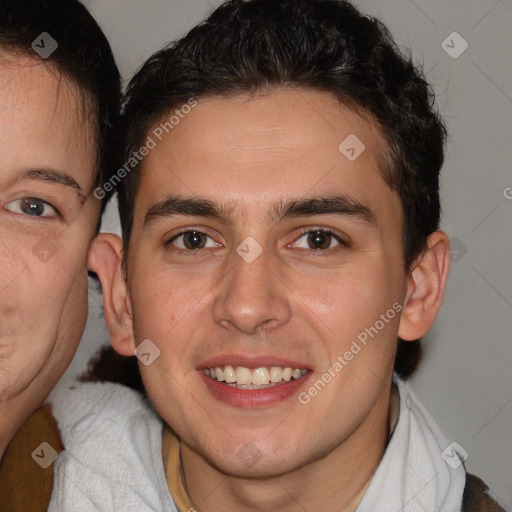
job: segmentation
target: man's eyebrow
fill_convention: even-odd
[[[274,205],[271,211],[271,219],[276,223],[287,218],[332,214],[352,217],[373,226],[377,224],[375,215],[370,209],[354,199],[345,195],[337,195],[324,197],[293,199]],[[233,224],[231,214],[233,210],[206,198],[169,196],[151,207],[147,212],[144,219],[144,226],[156,220],[176,215],[182,215],[214,218],[227,225]]]
[[[355,218],[373,226],[377,224],[376,217],[371,209],[354,199],[346,195],[333,195],[333,196],[310,198],[303,198],[295,200],[289,200],[277,205],[274,209],[274,218],[275,222],[288,218],[319,215],[333,214]]]
[[[230,212],[225,208],[208,199],[202,198],[169,196],[165,199],[152,206],[147,212],[144,219],[144,226],[154,221],[171,216],[177,215],[181,215],[216,218],[225,224],[231,224]]]
[[[63,172],[50,169],[32,169],[24,172],[23,177],[25,178],[44,181],[47,181],[60,184],[77,190],[80,197],[85,198],[84,193],[82,189],[75,179]]]

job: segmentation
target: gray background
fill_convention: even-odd
[[[443,307],[434,327],[425,340],[426,357],[420,370],[412,381],[413,388],[436,419],[447,437],[460,443],[469,454],[466,467],[486,481],[503,504],[512,511],[512,317],[512,187],[511,157],[512,89],[512,3],[508,0],[460,0],[448,2],[441,0],[357,0],[356,4],[364,11],[381,19],[386,23],[399,44],[412,49],[415,60],[423,65],[429,82],[434,86],[440,111],[447,123],[451,138],[442,177],[443,228],[453,239],[453,264]],[[219,4],[220,0],[85,0],[87,5],[106,33],[112,45],[124,79],[128,80],[149,56],[168,42],[182,35]],[[62,386],[80,370],[98,346],[109,341],[101,314],[101,298],[91,282],[90,315],[84,339],[71,368],[62,379]],[[455,30],[469,43],[468,49],[455,60],[443,50],[441,43]],[[110,207],[103,227],[105,231],[119,232],[115,209]],[[455,50],[461,46],[454,40]]]

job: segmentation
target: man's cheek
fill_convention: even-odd
[[[144,279],[136,279],[134,285],[130,287],[131,295],[134,299],[134,309],[139,313],[139,317],[149,317],[153,318],[151,325],[158,330],[171,328],[178,322],[194,313],[212,298],[210,291],[203,281],[196,279],[185,279],[177,273],[153,273],[149,270]],[[138,275],[145,275],[141,271]]]

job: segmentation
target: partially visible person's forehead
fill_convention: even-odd
[[[96,142],[93,133],[91,120],[86,112],[85,97],[76,85],[52,66],[44,63],[41,59],[34,59],[10,53],[2,52],[0,57],[0,141],[3,147],[11,149],[4,157],[4,164],[16,168],[58,168],[76,175],[75,179],[84,187],[90,187],[96,168]]]
[[[52,64],[47,63],[41,59],[35,59],[22,55],[0,52],[0,72],[1,82],[0,97],[4,106],[13,105],[21,110],[24,105],[40,101],[40,111],[44,107],[45,112],[49,111],[59,114],[65,112],[69,113],[63,120],[70,123],[76,120],[80,124],[86,120],[84,116],[87,110],[86,96],[75,83],[62,73]]]

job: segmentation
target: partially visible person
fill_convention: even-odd
[[[86,323],[88,279],[86,264],[89,246],[99,227],[100,212],[111,194],[103,193],[103,202],[92,192],[108,179],[118,148],[112,129],[119,114],[121,91],[121,80],[109,43],[95,20],[78,0],[0,0],[0,144],[2,151],[0,166],[0,458],[18,430],[42,404],[66,369],[75,353]],[[29,456],[38,445],[25,445],[22,438],[19,443],[28,451],[23,457],[14,457],[15,468],[25,479],[24,467],[40,469]],[[0,480],[0,507],[6,507],[6,493],[15,492],[3,479],[12,468],[8,459],[11,446],[2,462]],[[51,422],[51,414],[45,409],[37,413],[38,421]]]

